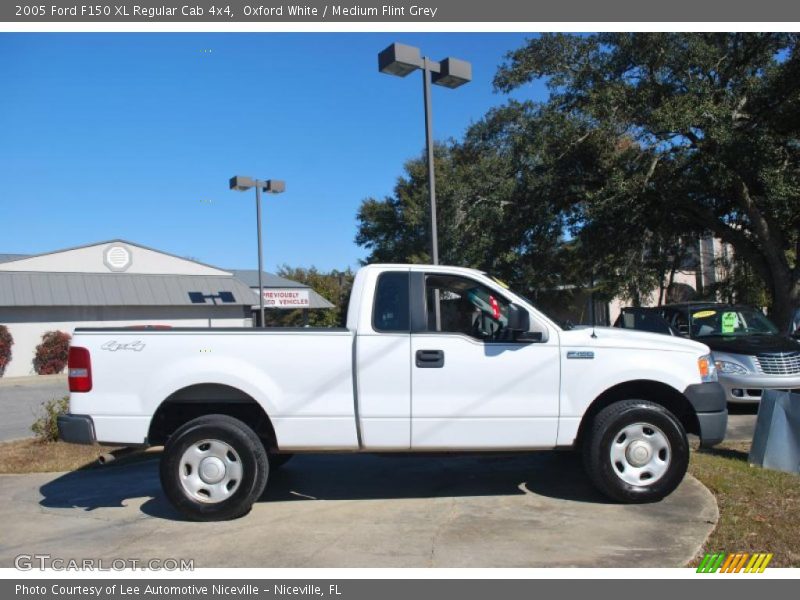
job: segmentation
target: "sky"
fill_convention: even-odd
[[[285,194],[263,196],[264,267],[273,271],[283,264],[327,270],[356,267],[367,252],[355,244],[357,209],[364,198],[390,195],[407,159],[419,156],[425,146],[421,75],[416,72],[403,79],[378,73],[377,53],[394,41],[414,45],[436,61],[450,55],[473,63],[473,82],[455,90],[432,86],[435,139],[458,138],[490,108],[506,102],[510,96],[493,92],[491,81],[506,52],[522,46],[531,34],[323,33],[148,34],[0,33],[0,253],[38,253],[119,238],[224,268],[255,268],[257,264],[255,193],[229,191],[227,182],[233,174],[286,180]],[[516,99],[545,100],[545,85],[535,81],[511,95]]]

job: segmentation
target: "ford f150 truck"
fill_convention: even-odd
[[[651,502],[672,492],[685,475],[689,456],[687,433],[697,434],[705,446],[723,440],[727,421],[726,399],[707,346],[690,340],[611,328],[563,330],[525,299],[485,273],[465,268],[419,265],[373,265],[362,268],[355,278],[345,329],[273,328],[77,329],[69,355],[70,413],[58,419],[61,437],[70,442],[164,446],[159,472],[165,494],[180,511],[196,520],[231,519],[245,514],[264,491],[270,473],[296,452],[401,452],[581,449],[590,480],[606,495],[621,502]]]

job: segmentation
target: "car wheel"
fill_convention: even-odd
[[[592,424],[583,448],[584,465],[591,480],[599,490],[612,499],[627,503],[641,503],[657,501],[668,495],[680,484],[687,470],[689,458],[689,448],[685,430],[676,417],[663,406],[644,400],[627,400],[614,403],[597,414]]]
[[[187,422],[172,434],[165,445],[160,466],[160,477],[163,490],[173,506],[190,519],[201,521],[215,521],[233,519],[246,514],[263,492],[268,479],[269,465],[264,447],[257,435],[243,422],[226,415],[207,415]]]

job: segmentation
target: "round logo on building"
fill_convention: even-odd
[[[132,265],[132,252],[125,244],[111,244],[104,249],[103,254],[104,264],[110,271],[117,272],[124,272]]]

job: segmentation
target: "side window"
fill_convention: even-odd
[[[633,329],[641,331],[657,333],[670,335],[671,334],[668,322],[654,311],[631,309],[623,312],[621,316],[623,320],[623,324],[624,328]]]
[[[384,272],[378,278],[374,300],[373,317],[373,327],[376,331],[389,332],[409,332],[409,272]]]
[[[512,339],[511,333],[507,330],[509,301],[487,287],[467,278],[445,275],[428,275],[426,279],[427,331],[461,333],[480,340],[495,341],[504,341]],[[437,300],[438,304],[438,328],[437,325]]]

